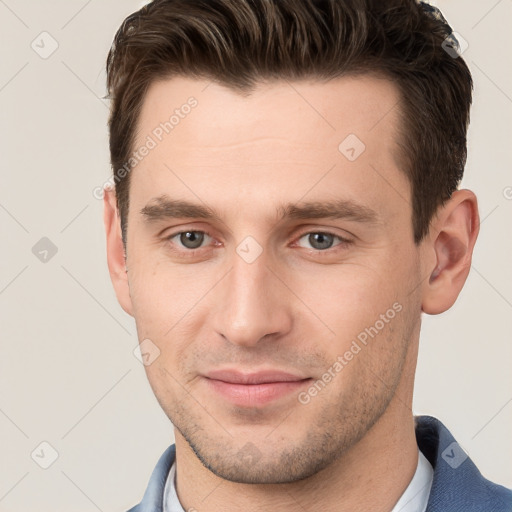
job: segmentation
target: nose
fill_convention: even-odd
[[[248,263],[235,253],[233,257],[233,264],[230,271],[217,290],[215,299],[216,303],[216,312],[214,320],[214,329],[231,344],[247,347],[257,346],[264,339],[268,341],[279,337],[289,332],[292,327],[292,313],[291,309],[293,302],[287,289],[276,275],[276,271],[270,268],[264,252],[254,262]]]

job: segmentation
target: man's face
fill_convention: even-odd
[[[397,400],[397,390],[411,388],[409,347],[417,342],[420,318],[421,252],[413,243],[410,184],[397,165],[398,91],[389,81],[369,77],[341,78],[328,83],[283,81],[260,86],[246,98],[219,85],[180,77],[152,84],[140,114],[136,149],[146,143],[148,134],[157,144],[132,172],[127,237],[127,262],[131,307],[139,337],[159,355],[145,370],[161,407],[204,464],[216,474],[232,481],[263,483],[294,481],[318,472],[357,443]],[[156,129],[192,97],[198,102],[194,107],[182,109],[169,134]],[[165,204],[165,200],[186,202],[214,213],[210,218],[177,203]],[[327,207],[338,210],[337,216],[319,210]]]

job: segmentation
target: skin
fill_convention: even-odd
[[[399,121],[399,93],[394,83],[368,75],[322,82],[314,81],[261,83],[251,95],[243,96],[216,84],[180,76],[151,84],[139,118],[137,147],[175,109],[194,96],[199,104],[132,170],[125,258],[114,191],[105,191],[105,221],[109,270],[120,305],[135,318],[139,340],[149,339],[160,349],[160,356],[145,369],[154,394],[175,427],[177,458],[177,491],[184,509],[216,511],[303,510],[390,511],[409,483],[418,463],[411,405],[422,312],[438,315],[454,303],[468,275],[479,223],[476,196],[468,190],[457,190],[433,219],[429,233],[419,245],[414,245],[410,185],[396,158]],[[277,368],[309,379],[301,389],[260,406],[238,407],[213,391],[204,375],[211,370],[226,368],[249,372]],[[375,211],[375,223],[349,218],[280,218],[281,204],[325,201],[348,200]],[[162,218],[150,220],[140,212],[162,195],[212,208],[219,218]],[[352,342],[396,304],[402,307],[338,373],[332,365],[350,349]],[[356,134],[367,148],[355,161],[349,161],[337,148],[348,134]],[[250,264],[235,249],[248,235],[255,239],[263,252]],[[210,234],[193,254],[176,232],[201,231]],[[331,368],[331,380],[305,404],[297,398]],[[310,233],[331,233],[326,247],[316,244]]]

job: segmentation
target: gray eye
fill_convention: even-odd
[[[205,234],[199,231],[189,231],[179,234],[180,243],[185,247],[189,249],[195,249],[201,246],[205,238]]]
[[[317,233],[311,233],[307,234],[307,240],[310,246],[314,249],[319,250],[323,250],[331,248],[333,246],[334,238],[339,238],[334,235],[327,233],[323,233],[319,232]]]

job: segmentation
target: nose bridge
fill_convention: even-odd
[[[233,344],[249,346],[257,344],[263,337],[272,334],[276,336],[287,332],[291,326],[291,313],[289,308],[290,302],[285,299],[279,282],[268,267],[270,262],[264,250],[254,259],[247,257],[243,250],[249,248],[248,254],[255,248],[247,245],[242,242],[233,255],[231,269],[222,284],[217,311],[215,327],[216,331]]]

